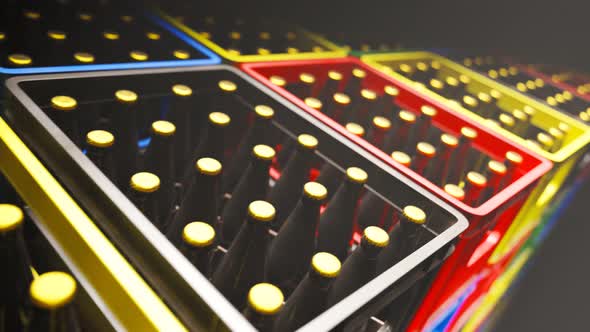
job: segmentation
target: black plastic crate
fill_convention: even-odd
[[[191,88],[194,96],[184,105],[194,112],[224,112],[232,118],[221,162],[230,161],[256,105],[266,105],[274,111],[270,144],[279,152],[300,134],[311,134],[320,142],[313,156],[309,179],[314,179],[323,165],[328,162],[340,172],[351,166],[361,167],[369,175],[363,191],[375,194],[398,215],[404,206],[413,205],[424,210],[429,218],[420,230],[429,240],[402,260],[304,326],[306,330],[327,330],[337,326],[347,329],[358,328],[403,292],[421,279],[441,262],[455,238],[468,226],[463,216],[367,152],[347,141],[333,130],[236,69],[228,66],[207,67],[47,75],[13,78],[6,83],[11,96],[5,117],[99,225],[189,328],[212,328],[221,324],[227,328],[243,330],[253,328],[236,309],[216,290],[139,210],[124,194],[127,188],[119,188],[96,167],[84,154],[80,138],[65,134],[52,120],[56,118],[51,106],[51,99],[61,94],[77,99],[77,112],[83,113],[78,124],[87,130],[96,125],[105,127],[104,114],[123,106],[115,104],[115,92],[122,89],[133,90],[139,98],[132,107],[142,111],[137,132],[139,161],[145,146],[149,147],[148,128],[153,120],[167,118],[171,105],[178,105],[171,88],[179,83]],[[270,170],[271,186],[280,175],[280,166],[274,160]],[[203,125],[204,118],[190,122],[190,130],[196,130]],[[353,245],[360,239],[356,231],[351,240]],[[218,247],[219,255],[223,255],[224,247]]]

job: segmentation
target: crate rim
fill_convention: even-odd
[[[0,67],[0,74],[11,75],[22,75],[76,72],[89,71],[114,70],[131,69],[156,68],[184,66],[212,65],[221,63],[221,58],[216,54],[200,43],[162,19],[148,12],[144,12],[142,15],[158,26],[164,29],[176,38],[180,39],[191,49],[197,50],[205,56],[205,59],[181,60],[166,60],[156,61],[134,62],[109,63],[95,64],[66,65],[34,67],[16,68]]]
[[[460,72],[467,72],[473,77],[488,86],[492,86],[503,94],[515,99],[524,100],[536,109],[550,115],[558,120],[566,123],[577,128],[584,133],[553,154],[538,148],[528,146],[522,138],[502,128],[494,128],[493,130],[498,132],[516,142],[527,149],[531,149],[542,156],[556,163],[560,163],[574,155],[590,143],[590,131],[587,126],[567,115],[563,114],[559,111],[552,108],[531,97],[524,95],[513,89],[503,84],[490,79],[486,77],[478,72],[463,66],[443,56],[427,51],[419,51],[417,52],[396,52],[367,55],[362,56],[361,60],[377,70],[381,71],[382,66],[379,61],[395,60],[401,58],[414,58],[427,57],[444,63],[444,65]],[[423,89],[422,91],[433,99],[438,100],[444,104],[448,104],[450,108],[460,113],[477,121],[483,120],[480,116],[462,107],[451,105],[447,102],[445,98],[427,89]],[[405,82],[410,80],[400,75],[394,74],[385,74],[390,77],[394,77],[399,80]]]
[[[347,50],[317,34],[310,32],[305,29],[298,27],[298,30],[314,41],[329,49],[329,51],[315,52],[307,52],[294,54],[282,53],[277,53],[266,55],[258,55],[254,54],[244,55],[236,55],[232,54],[218,44],[204,37],[195,30],[187,25],[162,11],[158,9],[156,12],[165,20],[172,24],[176,28],[193,38],[213,51],[223,58],[235,63],[242,63],[264,61],[280,61],[290,59],[295,60],[340,57],[346,57],[348,53]]]
[[[382,161],[348,140],[339,141],[390,175],[402,181],[419,195],[428,199],[455,218],[455,222],[432,240],[334,306],[330,308],[303,327],[302,330],[313,331],[318,328],[332,328],[344,320],[413,269],[466,230],[469,224],[466,217],[448,203],[420,186],[403,174],[388,166]],[[93,72],[66,74],[33,75],[13,77],[6,81],[6,87],[27,109],[46,131],[51,132],[55,139],[71,148],[67,154],[78,163],[83,155],[61,131],[19,86],[20,82],[57,79],[150,74],[160,74],[182,72],[197,72],[223,70],[231,72],[258,89],[292,112],[313,123],[327,134],[337,138],[341,137],[333,129],[325,124],[315,122],[312,115],[297,107],[280,95],[232,65],[216,65],[212,66],[198,66],[187,68],[164,68],[152,70],[144,69],[103,72]],[[138,230],[144,233],[140,226],[147,228],[148,237],[156,241],[150,241],[150,244],[159,243],[159,251],[163,251],[167,257],[176,258],[169,263],[174,267],[175,273],[189,283],[195,280],[204,280],[203,276],[179,253],[151,223],[111,182],[101,183],[95,181],[100,190],[112,194],[114,198],[121,197],[116,206],[122,211]],[[212,284],[206,282],[205,292],[208,297],[217,301],[206,301],[207,305],[217,308],[216,313],[224,312],[220,318],[229,328],[243,328],[251,325],[221,294]],[[99,179],[106,179],[93,163],[83,159],[86,173],[94,180],[98,174]],[[201,284],[201,292],[194,292],[200,295],[204,292]]]
[[[476,216],[485,216],[513,197],[507,191],[519,192],[539,179],[553,167],[552,162],[523,147],[515,146],[537,160],[539,164],[533,169],[485,202],[477,207],[471,207],[449,195],[438,186],[434,186],[430,181],[409,168],[399,165],[382,151],[363,139],[351,134],[336,122],[322,113],[308,106],[300,99],[291,95],[283,96],[298,107],[304,109],[316,118],[330,126],[351,141],[359,145],[374,155],[385,161],[389,166],[411,178],[425,188],[433,192],[461,210]],[[281,93],[282,89],[273,85],[260,73],[256,72],[256,68],[264,68],[287,64],[297,65],[343,63],[351,63],[371,72],[371,73],[405,88],[415,91],[411,86],[379,71],[354,57],[331,59],[321,59],[297,61],[271,62],[242,64],[240,67],[247,73],[264,83],[277,93]],[[455,112],[446,105],[428,95],[423,95],[426,101],[440,109],[446,109],[479,130],[486,131],[496,138],[514,146],[515,144],[507,140],[494,131],[463,115]]]

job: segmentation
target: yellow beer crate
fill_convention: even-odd
[[[537,226],[547,208],[553,201],[554,196],[561,190],[565,190],[568,177],[574,175],[578,164],[587,150],[590,139],[590,127],[537,100],[524,95],[513,89],[441,56],[428,52],[402,52],[398,53],[362,55],[361,60],[379,70],[407,84],[413,84],[415,88],[442,102],[448,103],[454,110],[463,115],[482,122],[517,143],[530,149],[554,163],[554,168],[544,176],[501,241],[490,259],[491,264],[498,261],[524,236]],[[504,112],[512,113],[515,109],[524,110],[528,109],[529,123],[540,131],[546,132],[551,128],[561,128],[566,132],[560,147],[549,152],[527,140],[523,135],[518,135],[479,115],[457,101],[448,99],[425,85],[409,78],[413,74],[407,73],[419,64],[435,71],[434,76],[442,82],[449,76],[455,77],[464,87],[466,93],[476,96],[481,92],[493,96],[496,106]]]

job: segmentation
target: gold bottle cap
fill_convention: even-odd
[[[223,81],[219,81],[218,84],[219,88],[223,91],[230,92],[236,91],[237,90],[237,86],[234,82],[227,80],[221,80]]]
[[[469,58],[465,58],[463,61],[463,64],[468,67],[472,66],[473,64],[473,60]]]
[[[407,123],[413,123],[416,121],[416,117],[414,113],[405,110],[401,110],[398,115],[401,120]]]
[[[565,123],[561,122],[560,122],[558,126],[558,129],[562,131],[565,134],[567,134],[570,130],[571,129],[569,125]]]
[[[262,160],[268,161],[272,160],[275,156],[275,150],[271,147],[267,145],[259,144],[260,145],[255,145],[253,148],[253,154],[258,158]]]
[[[416,224],[424,224],[426,221],[426,215],[424,211],[416,206],[409,205],[403,208],[403,215],[410,221]]]
[[[332,80],[339,81],[343,79],[343,75],[339,71],[331,70],[328,73],[328,77]]]
[[[488,169],[494,173],[497,174],[502,175],[506,174],[507,170],[507,169],[504,163],[494,160],[490,160],[488,163]]]
[[[447,146],[452,147],[456,147],[458,144],[458,140],[455,136],[445,133],[444,132],[441,136],[441,142]]]
[[[190,54],[189,52],[185,50],[178,49],[173,51],[173,56],[178,59],[185,60],[190,58]]]
[[[0,234],[8,232],[14,230],[22,224],[24,220],[24,215],[22,210],[18,207],[14,205],[10,204],[0,204]]]
[[[545,147],[550,148],[552,145],[553,147],[554,142],[553,138],[549,135],[545,133],[542,132],[537,134],[537,140]]]
[[[534,81],[529,80],[525,82],[525,84],[528,90],[534,90],[536,89],[536,85],[535,85]]]
[[[294,32],[287,32],[285,36],[286,36],[287,40],[291,40],[291,41],[296,39],[297,37],[296,33]]]
[[[109,132],[104,130],[93,130],[88,132],[86,136],[86,142],[90,145],[96,147],[109,147],[113,145],[115,140],[113,135]]]
[[[270,40],[271,38],[271,34],[268,32],[260,32],[259,35],[259,39],[264,40]]]
[[[465,193],[463,189],[458,186],[454,184],[446,184],[444,187],[444,191],[448,194],[457,199],[461,201],[465,198]]]
[[[459,81],[465,85],[467,85],[471,82],[471,78],[466,75],[462,74],[459,77]]]
[[[419,142],[417,145],[417,151],[421,154],[425,156],[430,157],[434,156],[436,152],[436,149],[430,144],[426,142]]]
[[[319,53],[317,52],[322,52],[324,49],[320,46],[316,46],[318,45],[312,47],[312,52]]]
[[[467,96],[469,95],[463,97],[463,102],[468,106],[474,108],[478,106],[478,103],[476,99],[471,96]]]
[[[350,122],[345,125],[345,129],[351,133],[359,137],[362,137],[365,133],[365,131],[363,127],[356,123]]]
[[[549,128],[548,132],[551,136],[557,140],[562,140],[564,137],[564,133],[560,130],[558,128],[552,127],[553,128]]]
[[[486,177],[479,173],[474,171],[470,171],[467,175],[467,180],[472,184],[479,187],[484,187],[487,183],[487,181]]]
[[[47,33],[47,34],[50,39],[59,40],[65,40],[67,37],[66,33],[64,31],[56,30],[49,30]]]
[[[123,15],[121,16],[120,17],[120,18],[123,22],[128,23],[132,22],[134,18],[132,16],[128,15]]]
[[[235,56],[239,56],[241,54],[240,50],[239,50],[232,48],[228,48],[227,50],[228,54]]]
[[[70,303],[76,294],[77,284],[74,278],[70,275],[64,272],[56,271],[51,272],[43,273],[32,281],[29,291],[33,304],[38,307],[43,309],[52,310],[60,308]]]
[[[65,96],[61,95],[59,96],[55,96],[51,98],[51,105],[53,109],[64,111],[71,111],[77,108],[77,101],[73,98],[69,96]]]
[[[450,86],[455,87],[459,86],[459,82],[455,77],[449,76],[445,79],[446,84]]]
[[[142,51],[136,50],[130,52],[130,56],[133,60],[140,61],[144,61],[148,60],[148,54]]]
[[[270,106],[264,105],[256,105],[254,109],[256,114],[260,117],[266,119],[272,119],[272,118],[274,115],[274,111]]]
[[[522,109],[529,117],[532,117],[535,113],[536,112],[535,109],[528,105],[524,105]]]
[[[85,13],[79,13],[78,17],[79,17],[80,20],[85,21],[87,22],[92,20],[93,18],[92,14],[83,12]]]
[[[492,97],[497,100],[501,98],[502,98],[502,94],[498,91],[494,89],[491,89],[489,93],[491,97]]]
[[[250,216],[256,220],[266,222],[271,221],[274,219],[276,211],[274,207],[271,203],[261,200],[257,200],[250,203],[248,207],[248,212]]]
[[[399,94],[399,90],[395,87],[390,85],[386,85],[384,88],[385,95],[386,94],[392,96],[398,96]]]
[[[193,92],[192,90],[189,86],[181,84],[176,84],[172,86],[172,91],[175,95],[184,97],[191,96]]]
[[[311,264],[313,269],[321,276],[328,278],[334,278],[338,276],[340,272],[341,268],[341,263],[339,259],[335,256],[329,253],[325,252],[319,252],[313,255]]]
[[[374,125],[376,127],[383,130],[387,130],[391,128],[391,124],[390,120],[384,117],[380,116],[375,116],[374,118],[373,116],[372,122]]]
[[[91,53],[83,52],[76,52],[74,55],[74,59],[79,62],[84,63],[93,63],[95,59],[93,55]]]
[[[478,134],[476,130],[470,127],[462,127],[460,131],[462,136],[463,136],[471,140],[477,138]]]
[[[8,57],[9,62],[14,65],[23,66],[29,65],[33,62],[32,61],[31,57],[25,54],[20,54],[16,53],[18,54],[10,54]]]
[[[0,31],[0,41],[4,40],[6,37],[6,33],[2,31]]]
[[[318,142],[318,141],[314,136],[307,134],[302,134],[298,136],[298,143],[305,148],[309,149],[313,149],[317,148]]]
[[[407,64],[404,63],[399,66],[400,71],[405,74],[411,74],[412,72],[413,71],[411,66]]]
[[[545,84],[543,80],[539,78],[538,78],[534,80],[535,85],[539,88],[545,87],[544,86]]]
[[[211,112],[208,117],[210,122],[215,125],[219,127],[225,127],[229,125],[231,121],[231,119],[227,114],[220,112]]]
[[[271,54],[271,51],[269,49],[261,47],[260,47],[258,48],[257,49],[257,54],[262,55],[267,55]]]
[[[172,136],[175,132],[176,128],[174,124],[168,121],[162,120],[158,120],[153,122],[151,128],[153,133],[154,133],[161,136],[167,136],[165,137]]]
[[[567,101],[571,101],[573,98],[573,94],[568,91],[563,91],[562,94],[563,98],[567,100]]]
[[[370,244],[374,246],[382,248],[386,247],[389,243],[389,237],[386,231],[385,231],[379,227],[373,226],[367,226],[363,232],[363,238]]]
[[[590,115],[588,113],[584,112],[580,112],[579,114],[579,118],[585,122],[589,122],[590,120]]]
[[[514,118],[524,122],[528,121],[528,116],[524,111],[517,109],[515,109],[512,113],[512,115]]]
[[[439,70],[441,69],[441,65],[439,61],[435,60],[434,59],[431,63],[431,67],[434,69]]]
[[[483,102],[486,103],[491,103],[492,100],[490,95],[486,93],[482,92],[479,92],[478,95],[478,99]]]
[[[351,101],[349,96],[343,93],[338,92],[333,95],[333,100],[342,105],[346,105],[350,104],[350,100]]]
[[[498,71],[499,75],[503,77],[508,77],[509,72],[508,71],[506,68],[500,68]]]
[[[282,308],[284,300],[284,296],[279,288],[269,283],[260,283],[253,286],[248,293],[248,302],[250,307],[258,313],[264,315],[274,315]]]
[[[135,174],[131,177],[130,184],[131,188],[136,191],[146,193],[150,193],[154,192],[158,190],[160,186],[160,180],[158,176],[154,174],[147,172],[140,172]]]
[[[401,151],[393,151],[391,154],[392,159],[397,162],[407,167],[410,167],[411,161],[411,157],[407,154]]]
[[[416,64],[416,68],[421,71],[427,71],[429,68],[428,64],[427,64],[423,62],[419,62]]]
[[[518,153],[513,151],[510,151],[506,152],[505,156],[508,161],[513,164],[521,164],[523,161],[523,156]]]
[[[508,69],[509,74],[513,76],[517,75],[519,71],[518,70],[515,66],[510,66]]]
[[[38,20],[41,16],[41,14],[40,13],[35,11],[28,10],[24,12],[24,16],[29,19],[34,20]]]
[[[241,38],[241,33],[236,31],[231,31],[229,34],[230,39],[235,40],[240,40]]]
[[[361,79],[366,77],[366,72],[362,69],[358,68],[354,68],[352,71],[352,75],[357,78],[361,78]]]
[[[302,82],[309,84],[311,84],[315,83],[315,76],[309,73],[301,73],[299,76],[299,80]]]
[[[443,82],[437,79],[432,79],[430,80],[430,84],[434,89],[438,90],[442,90],[444,86]]]
[[[356,183],[362,184],[366,183],[367,179],[368,179],[368,175],[363,169],[356,167],[350,167],[346,169],[347,178]]]
[[[376,100],[377,96],[375,92],[373,90],[367,89],[362,89],[360,94],[361,94],[362,97],[368,100]]]
[[[270,82],[277,86],[283,87],[286,85],[286,81],[283,77],[275,75],[269,77]]]
[[[557,106],[557,102],[554,97],[550,96],[546,98],[547,105],[548,104],[552,106]]]
[[[217,175],[221,173],[222,167],[221,163],[217,160],[213,158],[205,157],[206,158],[201,158],[197,160],[195,166],[198,171],[203,174],[212,176]]]
[[[310,107],[314,109],[319,110],[323,107],[322,103],[319,99],[311,97],[308,97],[304,99],[305,104]]]
[[[506,126],[509,127],[513,127],[515,123],[514,119],[511,115],[504,113],[503,113],[499,115],[499,120],[501,124]]]
[[[324,200],[327,196],[327,189],[322,184],[315,182],[307,182],[304,186],[304,192],[306,196],[315,200]]]
[[[115,95],[116,99],[120,102],[129,104],[134,103],[138,100],[138,96],[135,92],[128,90],[116,90]]]
[[[436,116],[437,112],[436,109],[431,106],[427,105],[423,105],[421,108],[421,113],[424,115],[432,118],[432,117]]]
[[[566,100],[565,99],[562,94],[558,93],[554,96],[554,97],[557,102],[560,103],[565,103]]]
[[[201,248],[210,246],[214,241],[216,234],[214,228],[205,222],[196,221],[188,224],[184,227],[183,232],[183,238],[184,242],[192,246]]]
[[[103,33],[103,37],[108,40],[118,40],[120,37],[119,33],[114,31],[104,31]]]

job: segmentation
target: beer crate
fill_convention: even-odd
[[[219,63],[220,59],[214,53],[154,15],[135,9],[106,2],[92,1],[82,3],[76,2],[51,1],[39,3],[18,0],[9,2],[0,14],[0,75],[10,75],[61,72],[180,66],[188,66]]]
[[[445,58],[428,52],[411,52],[405,53],[364,56],[362,60],[370,65],[407,84],[414,85],[439,102],[447,104],[454,110],[484,124],[508,139],[539,154],[554,163],[553,169],[543,177],[528,203],[523,209],[492,257],[492,261],[498,261],[525,235],[539,223],[545,210],[559,191],[568,189],[568,177],[575,177],[577,172],[583,168],[577,167],[584,162],[582,158],[587,150],[590,139],[590,132],[584,124],[536,100]],[[402,64],[412,66],[420,62],[433,64],[437,67],[436,76],[444,81],[449,76],[456,76],[456,80],[465,80],[468,94],[475,95],[482,93],[496,96],[492,101],[500,111],[510,113],[514,110],[527,111],[531,128],[526,134],[517,134],[500,126],[495,122],[487,120],[470,110],[471,106],[463,106],[456,101],[452,101],[429,89],[422,83],[417,83],[394,70]],[[561,144],[548,151],[531,140],[530,132],[535,134],[548,131],[552,128],[561,128],[565,133]]]
[[[374,70],[356,58],[265,63],[241,65],[245,71],[274,89],[321,121],[332,127],[350,140],[381,159],[391,167],[405,174],[424,187],[450,203],[466,216],[470,223],[468,230],[461,235],[454,254],[444,263],[438,275],[437,280],[428,296],[434,296],[442,303],[464,287],[469,280],[487,265],[488,259],[523,207],[527,205],[540,179],[552,168],[549,161],[513,143],[477,122],[454,112],[450,107],[406,83]],[[308,99],[304,100],[298,93],[297,81],[302,73],[316,77],[318,82],[310,89],[310,97],[321,95],[330,72],[337,72],[343,76],[336,91],[347,91],[356,95],[357,102],[351,101],[352,107],[363,109],[363,105],[358,102],[360,91],[373,91],[376,95],[375,104],[365,108],[370,111],[363,113],[365,123],[370,123],[370,115],[384,115],[394,124],[396,120],[392,117],[401,109],[418,114],[425,105],[437,111],[431,121],[437,135],[430,134],[428,141],[432,143],[442,132],[459,137],[463,127],[473,128],[478,134],[471,144],[475,151],[489,159],[503,162],[508,151],[516,152],[523,157],[523,162],[517,167],[516,176],[481,202],[466,202],[444,190],[438,178],[434,178],[396,161],[389,150],[383,151],[384,145],[365,134],[365,139],[346,129],[341,112],[336,115],[328,109],[321,111]],[[354,84],[354,75],[363,77],[352,92],[348,87]],[[397,92],[396,97],[391,96],[392,86]],[[355,95],[349,95],[354,101]],[[359,75],[359,70],[365,74]]]
[[[306,29],[283,22],[278,22],[267,17],[245,17],[225,11],[220,14],[214,11],[210,14],[199,9],[188,8],[178,16],[161,11],[161,16],[177,28],[212,50],[228,61],[241,63],[248,62],[343,57],[347,54],[346,48],[337,45]]]
[[[353,329],[363,326],[406,289],[419,284],[424,288],[429,275],[445,258],[459,234],[467,228],[467,220],[453,208],[357,145],[352,144],[339,133],[240,71],[230,66],[203,66],[199,67],[62,74],[11,78],[6,83],[11,97],[5,111],[6,118],[97,224],[128,258],[188,328],[252,330],[253,326],[240,313],[241,308],[235,308],[183,255],[125,194],[129,189],[116,184],[90,160],[75,131],[58,119],[50,102],[69,103],[69,114],[75,114],[79,125],[88,131],[108,119],[109,111],[137,108],[138,141],[127,147],[138,152],[141,160],[144,149],[149,149],[151,142],[148,129],[151,121],[169,118],[172,107],[193,112],[192,120],[175,122],[179,134],[182,126],[187,134],[199,130],[207,120],[208,111],[224,112],[231,121],[224,136],[223,163],[236,155],[236,147],[256,109],[272,114],[269,144],[279,151],[270,169],[269,187],[281,180],[280,155],[299,134],[313,135],[318,141],[308,179],[316,179],[319,169],[327,164],[341,174],[350,166],[362,168],[369,175],[363,191],[376,197],[392,214],[392,224],[404,206],[413,205],[425,211],[429,219],[418,229],[427,241],[413,250],[402,260],[303,326],[302,330],[326,330],[337,327]],[[132,94],[138,97],[135,104],[119,104],[115,98],[117,90],[130,103]],[[221,245],[215,250],[216,256],[223,256],[227,248]],[[361,236],[356,230],[351,239],[354,247]],[[122,159],[116,164],[118,170],[129,167]],[[411,312],[408,303],[403,303],[403,310]],[[181,180],[176,187],[183,189]],[[189,160],[187,168],[194,168]]]
[[[2,157],[0,164],[0,204],[13,204],[23,208],[25,215],[23,227],[26,246],[32,257],[33,266],[37,273],[59,270],[69,272],[76,280],[79,286],[74,304],[79,314],[83,328],[90,330],[104,330],[185,331],[186,329],[123,255],[108,239],[105,235],[53,176],[6,123],[0,117],[0,153]]]

